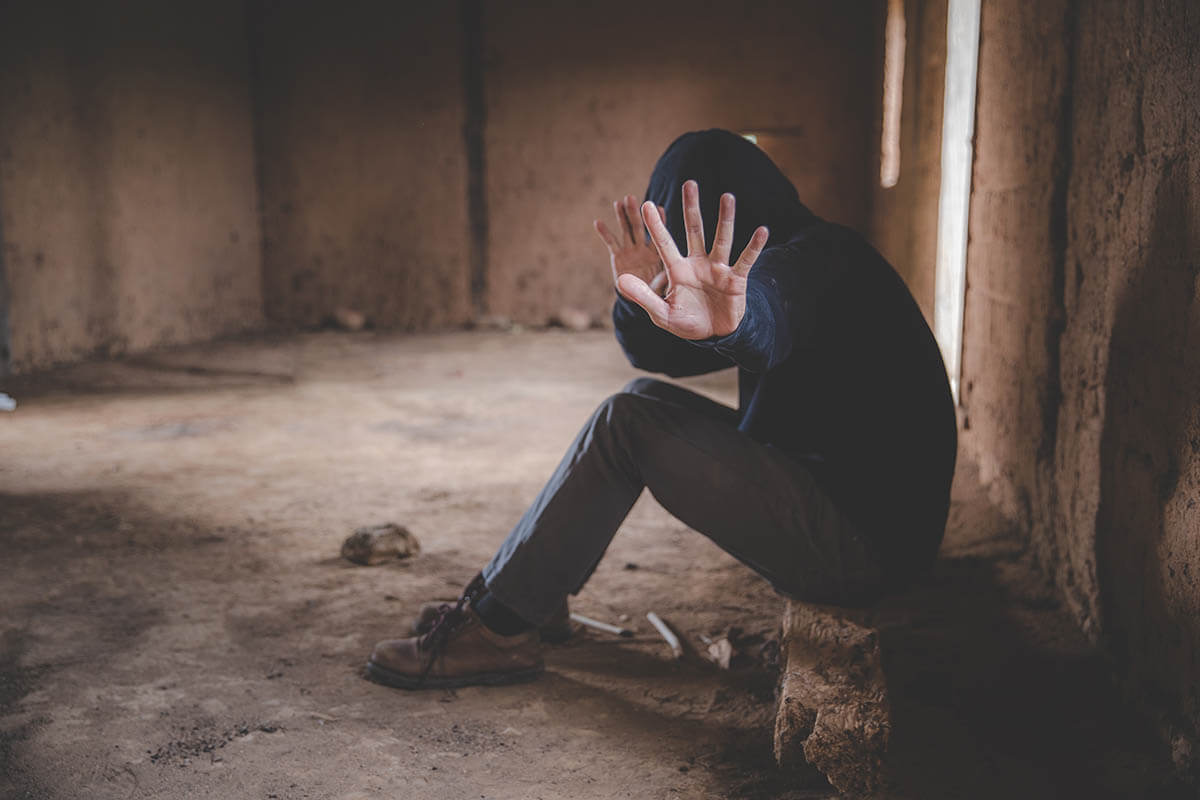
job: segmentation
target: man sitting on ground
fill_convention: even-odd
[[[956,453],[956,422],[947,376],[936,342],[910,293],[892,267],[856,232],[814,216],[799,200],[795,189],[763,152],[735,133],[713,130],[683,135],[659,159],[640,210],[632,195],[615,203],[617,230],[595,222],[610,255],[617,294],[613,315],[618,340],[634,367],[675,377],[737,367],[740,402],[736,410],[664,381],[640,377],[602,403],[583,427],[553,475],[491,560],[454,605],[424,608],[412,637],[377,643],[366,668],[370,678],[401,689],[506,683],[534,677],[543,669],[539,638],[563,635],[568,595],[579,593],[644,487],[672,514],[769,580],[778,591],[799,600],[861,605],[913,581],[931,566],[943,535]]]

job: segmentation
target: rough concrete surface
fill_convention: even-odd
[[[278,327],[318,325],[341,306],[360,311],[376,326],[410,330],[459,324],[471,319],[462,64],[459,3],[384,3],[368,0],[339,3],[335,13],[328,3],[263,0],[250,4],[256,67],[255,93],[259,117],[259,167],[262,183],[264,236],[263,282],[267,318]]]
[[[976,457],[1000,507],[1031,529],[1031,543],[1086,634],[1108,646],[1125,689],[1154,709],[1178,767],[1200,781],[1200,577],[1200,361],[1200,273],[1195,254],[1200,251],[1200,165],[1196,157],[1200,112],[1193,95],[1200,73],[1200,14],[1193,2],[1063,3],[1048,9],[1007,2],[984,5],[964,362],[965,448]]]
[[[1057,340],[1052,335],[1060,311],[1056,283],[1065,237],[1059,212],[1064,201],[1066,152],[1061,133],[1065,120],[1064,93],[1068,92],[1067,1],[1047,4],[988,4],[981,17],[974,170],[972,182],[963,339],[961,401],[966,419],[963,444],[980,467],[982,479],[992,487],[995,503],[1025,526],[1031,525],[1037,516],[1050,514],[1052,453],[1045,440],[1053,437],[1057,398]]]
[[[783,619],[781,639],[781,673],[774,742],[776,759],[783,768],[814,767],[842,794],[849,797],[872,797],[880,792],[885,775],[884,769],[891,726],[891,716],[878,632],[862,612],[789,601]]]
[[[359,674],[373,641],[400,633],[421,601],[452,596],[476,571],[529,502],[590,410],[633,375],[607,334],[550,332],[398,337],[335,333],[179,349],[21,378],[6,386],[21,401],[17,412],[0,417],[0,543],[5,556],[0,605],[0,796],[23,798],[176,798],[180,797],[813,798],[833,792],[809,774],[775,770],[772,757],[775,673],[765,664],[722,670],[692,652],[678,663],[643,618],[654,609],[680,633],[689,652],[734,626],[762,638],[776,635],[784,603],[758,577],[643,499],[573,608],[636,629],[634,640],[587,634],[547,652],[547,674],[534,684],[411,694],[367,683]],[[946,547],[931,580],[880,607],[876,619],[892,713],[888,756],[898,797],[1175,797],[1164,763],[1155,761],[1138,721],[1116,703],[1100,660],[1033,576],[1011,527],[988,504],[969,467],[960,472]],[[421,555],[377,567],[354,567],[338,556],[340,542],[356,527],[392,520],[407,525],[422,543]],[[690,384],[723,400],[734,393],[727,373]]]
[[[211,339],[268,324],[277,329],[311,328],[350,312],[374,327],[413,331],[459,326],[486,311],[538,326],[569,308],[602,322],[613,296],[602,249],[589,228],[614,197],[643,191],[654,159],[685,130],[717,126],[755,133],[819,214],[863,229],[868,219],[870,124],[876,103],[878,0],[850,4],[754,2],[736,7],[671,0],[622,15],[603,3],[394,3],[360,0],[339,4],[258,0],[159,4],[137,1],[5,3],[0,23],[0,207],[14,368],[18,373],[99,353],[135,352],[156,345]],[[467,133],[478,137],[482,165],[472,163]]]
[[[97,353],[134,351],[153,345],[203,340],[261,327],[260,239],[244,9],[238,0],[167,4],[138,0],[102,4],[69,0],[18,2],[0,4],[0,256],[7,279],[13,369],[24,371]]]
[[[1200,463],[1200,121],[1194,90],[1200,78],[1200,9],[1188,2],[1151,2],[1139,9],[1081,7],[1077,51],[1077,94],[1074,106],[1075,158],[1071,173],[1062,370],[1063,406],[1059,420],[1057,479],[1060,496],[1057,534],[1047,547],[1061,563],[1059,578],[1083,618],[1097,612],[1101,633],[1131,684],[1163,713],[1170,743],[1181,766],[1200,782]]]
[[[861,228],[865,224],[869,169],[861,155],[870,150],[870,121],[877,105],[874,22],[879,3],[777,2],[762,0],[734,5],[670,0],[622,10],[597,0],[568,4],[543,1],[532,3],[489,3],[484,6],[487,178],[490,242],[487,304],[491,311],[537,325],[566,304],[606,316],[612,301],[611,277],[601,268],[606,254],[590,228],[595,217],[612,218],[611,201],[628,193],[641,197],[656,159],[673,139],[685,131],[715,127],[762,134],[761,144],[795,182],[802,200],[823,216]]]

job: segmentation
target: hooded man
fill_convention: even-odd
[[[769,580],[779,592],[801,600],[859,606],[910,583],[931,566],[944,532],[956,452],[956,420],[946,372],[934,337],[902,279],[859,233],[818,218],[800,202],[796,190],[761,149],[727,130],[685,133],[658,159],[641,208],[631,195],[614,203],[617,231],[597,219],[595,228],[608,249],[618,296],[613,311],[617,339],[634,367],[678,377],[737,367],[740,402],[736,410],[664,381],[640,377],[601,404],[584,426],[546,485],[487,565],[455,604],[423,606],[411,637],[377,643],[366,668],[370,678],[391,686],[413,688],[509,683],[541,673],[540,639],[567,636],[567,596],[580,590],[645,487],[666,510]]]

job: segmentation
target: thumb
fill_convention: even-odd
[[[617,282],[617,288],[621,295],[645,310],[654,324],[661,328],[666,328],[668,315],[668,305],[665,300],[657,295],[654,291],[644,280],[629,273],[619,275]]]

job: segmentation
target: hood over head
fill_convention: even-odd
[[[706,247],[711,248],[718,216],[720,196],[727,191],[736,197],[735,231],[731,260],[738,257],[759,225],[766,225],[770,231],[769,246],[785,243],[800,230],[817,220],[816,216],[800,202],[796,189],[762,150],[741,136],[726,130],[713,129],[683,134],[671,144],[658,161],[651,176],[645,199],[665,208],[668,227],[681,253],[686,254],[686,238],[683,224],[682,201],[682,184],[688,180],[697,180],[704,223]]]

